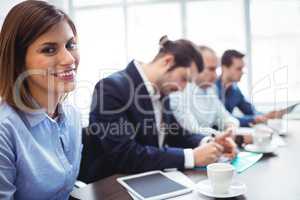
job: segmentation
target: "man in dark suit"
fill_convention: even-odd
[[[157,56],[149,63],[142,63],[135,60],[128,64],[125,70],[116,73],[98,82],[95,88],[91,109],[89,131],[94,137],[92,146],[95,147],[92,158],[89,162],[87,183],[103,177],[111,175],[115,173],[135,173],[152,170],[160,170],[168,168],[174,168],[183,169],[206,165],[216,161],[224,152],[230,157],[235,156],[235,146],[229,138],[230,133],[218,137],[209,142],[210,137],[203,140],[204,136],[200,134],[191,134],[181,128],[170,111],[169,106],[169,101],[167,95],[171,92],[184,88],[187,82],[196,74],[203,69],[203,63],[201,55],[195,48],[193,44],[186,40],[171,41],[166,38],[162,38],[160,42],[160,50]]]

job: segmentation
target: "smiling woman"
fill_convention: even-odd
[[[79,54],[77,50],[77,35],[75,26],[69,17],[62,11],[44,1],[29,0],[21,3],[12,8],[6,17],[0,35],[0,96],[1,100],[0,106],[0,199],[68,199],[78,174],[81,156],[81,129],[80,116],[75,108],[63,102],[65,95],[75,89],[75,77],[79,62]]]
[[[76,40],[73,32],[68,23],[64,20],[53,26],[49,31],[48,31],[35,40],[28,48],[25,60],[26,73],[28,74],[28,86],[33,97],[39,98],[45,103],[49,103],[48,99],[50,94],[57,102],[62,97],[64,93],[72,91],[75,87],[75,75],[79,60],[79,56],[76,47]],[[55,105],[52,105],[49,111],[52,115],[55,111]]]

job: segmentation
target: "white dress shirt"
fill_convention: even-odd
[[[174,115],[177,120],[182,127],[189,131],[193,133],[199,133],[209,135],[212,133],[216,134],[216,131],[209,127],[217,126],[221,131],[232,125],[239,127],[239,121],[232,116],[225,108],[221,101],[219,99],[213,87],[205,89],[199,87],[194,83],[188,83],[185,89],[182,91],[175,92],[170,95],[170,105]]]
[[[142,78],[146,88],[150,96],[152,104],[154,110],[154,114],[156,123],[156,127],[158,131],[158,140],[159,148],[162,148],[165,136],[165,132],[161,125],[162,119],[162,110],[163,108],[161,100],[160,102],[160,97],[161,97],[160,93],[148,79],[141,66],[141,63],[135,60],[134,63],[138,71]],[[193,168],[195,164],[194,163],[194,157],[193,150],[191,149],[184,149],[185,163],[185,168]]]

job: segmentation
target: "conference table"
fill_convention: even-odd
[[[300,120],[288,120],[288,134],[282,137],[286,144],[287,145],[279,147],[273,154],[265,154],[257,163],[238,175],[238,179],[246,184],[247,188],[247,192],[243,195],[229,199],[246,200],[300,200]],[[126,191],[116,180],[119,177],[125,176],[123,175],[115,175],[90,184],[82,188],[72,191],[71,196],[76,199],[93,200],[128,200],[132,199]],[[183,173],[190,178],[195,183],[208,178],[207,177],[206,172],[197,170],[188,170]],[[199,194],[199,200],[209,200],[214,198],[207,197]]]

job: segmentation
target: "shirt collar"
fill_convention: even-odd
[[[39,109],[35,111],[30,112],[24,111],[26,112],[23,112],[26,119],[32,128],[36,126],[46,119],[47,119],[53,122],[57,122],[59,124],[64,124],[65,122],[66,116],[62,105],[60,104],[58,104],[58,114],[57,121],[48,116],[45,110],[46,109]]]
[[[198,94],[199,93],[204,94],[209,94],[216,93],[217,89],[217,86],[214,84],[208,87],[204,88],[200,87],[194,82],[190,82],[189,84],[188,82],[186,88],[188,88],[192,90],[196,90]]]
[[[237,82],[233,82],[229,87],[225,88],[225,86],[222,81],[221,78],[221,76],[217,79],[216,84],[217,82],[217,86],[219,90],[224,90],[225,92],[236,89],[237,85]]]
[[[155,100],[159,100],[161,97],[161,96],[160,92],[156,89],[155,88],[151,82],[149,80],[143,70],[141,66],[141,63],[135,60],[134,61],[134,65],[136,66],[137,70],[141,76],[145,86],[151,98]]]
[[[219,76],[216,82],[216,84],[218,88],[218,89],[222,89],[223,85],[222,86],[221,76]]]

